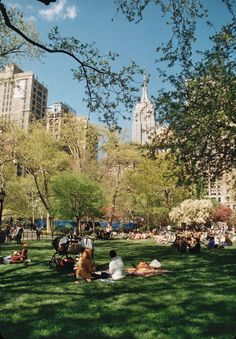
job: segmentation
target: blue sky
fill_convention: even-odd
[[[2,2],[9,5],[16,5],[24,12],[27,19],[33,20],[37,29],[40,34],[43,42],[47,40],[47,33],[53,26],[57,25],[62,35],[74,36],[83,42],[95,42],[97,48],[105,54],[110,50],[116,52],[120,55],[116,67],[126,64],[133,60],[146,70],[150,74],[149,93],[155,95],[156,91],[162,86],[157,76],[155,61],[156,55],[155,49],[162,41],[166,41],[170,35],[169,29],[165,24],[158,10],[153,4],[145,10],[143,21],[137,24],[131,23],[120,13],[116,14],[116,7],[113,0],[57,0],[56,4],[46,6],[37,1],[27,0],[3,0]],[[87,116],[88,112],[83,100],[83,87],[74,81],[72,75],[71,68],[76,68],[76,63],[71,59],[63,55],[46,55],[41,62],[38,60],[23,60],[20,64],[24,71],[32,70],[39,80],[47,86],[49,94],[48,99],[48,105],[58,101],[66,102],[74,108],[79,115]],[[226,9],[222,4],[222,0],[204,0],[208,7],[211,20],[218,26],[226,22],[229,17]],[[198,47],[203,49],[208,46],[208,35],[211,34],[205,26],[201,24],[198,30]],[[122,125],[130,129],[130,122],[126,122]],[[96,115],[93,115],[90,120],[97,122]],[[143,81],[140,77],[140,90]]]

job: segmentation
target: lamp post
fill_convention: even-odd
[[[129,187],[128,185],[127,190],[129,197],[129,204],[128,211],[130,219],[132,218],[132,194],[131,196],[132,190],[130,186]]]
[[[4,188],[0,188],[0,228],[2,225],[2,216],[3,208],[3,204],[5,197],[6,194],[4,190],[2,189]]]

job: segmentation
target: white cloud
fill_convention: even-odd
[[[28,17],[27,16],[26,20],[32,22],[36,22],[37,20],[35,16],[32,15]]]
[[[68,18],[73,19],[77,16],[77,10],[76,6],[68,6],[66,9],[66,13],[64,14],[64,18]]]
[[[66,19],[68,18],[73,20],[77,15],[77,10],[76,6],[67,6],[67,0],[60,0],[55,4],[51,5],[51,7],[46,9],[40,10],[39,13],[41,17],[49,21],[55,20]]]

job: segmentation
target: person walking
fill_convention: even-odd
[[[40,241],[41,231],[42,230],[38,227],[36,227],[36,232],[35,230],[36,234],[36,240],[39,241]]]
[[[21,241],[24,230],[22,226],[20,225],[22,224],[17,224],[16,231],[16,235],[15,240],[16,238],[16,243],[17,245],[21,245]]]

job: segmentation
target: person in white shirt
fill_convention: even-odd
[[[115,250],[111,250],[109,254],[110,254],[111,262],[110,260],[109,267],[109,273],[111,277],[113,280],[117,280],[123,278],[125,275],[125,267],[122,258],[119,256],[117,254]]]

